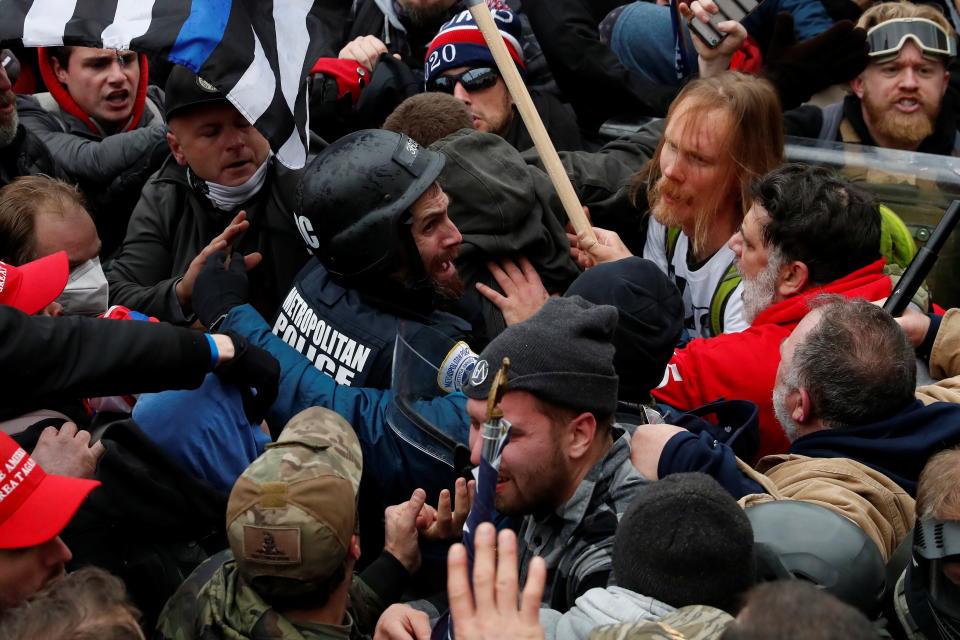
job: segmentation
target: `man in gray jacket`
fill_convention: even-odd
[[[38,49],[38,65],[49,92],[17,97],[17,108],[22,123],[45,143],[68,178],[78,184],[88,199],[103,243],[105,256],[111,255],[123,238],[128,221],[145,183],[169,153],[164,139],[166,129],[162,113],[163,93],[158,87],[150,85],[146,56],[130,51],[65,46]]]
[[[612,563],[616,585],[590,589],[576,599],[574,606],[565,613],[541,608],[540,617],[547,640],[586,640],[594,628],[604,625],[658,619],[682,607],[703,604],[735,615],[739,609],[741,597],[753,584],[755,569],[753,532],[747,516],[732,497],[709,475],[698,473],[675,474],[652,484],[636,495],[621,519],[613,542]]]
[[[215,87],[182,66],[173,68],[166,84],[166,116],[171,130],[165,137],[172,154],[145,187],[131,218],[127,233],[108,274],[111,304],[121,304],[172,323],[187,324],[193,321],[192,304],[193,284],[209,253],[229,247],[247,255],[247,268],[260,264],[250,275],[250,302],[264,315],[271,318],[308,255],[293,222],[292,209],[287,200],[295,193],[300,172],[291,171],[274,161],[267,140],[239,113]]]

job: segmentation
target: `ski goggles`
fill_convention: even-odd
[[[473,92],[491,88],[496,84],[500,76],[495,69],[488,67],[477,67],[458,74],[443,76],[437,76],[431,79],[427,86],[428,91],[436,91],[453,94],[456,84],[460,83],[469,92]]]
[[[871,28],[867,33],[867,39],[870,49],[870,58],[895,57],[908,39],[912,39],[925,55],[953,57],[957,54],[955,40],[939,24],[924,18],[898,18],[883,22]]]

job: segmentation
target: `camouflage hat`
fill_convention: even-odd
[[[227,510],[227,535],[241,575],[249,582],[261,577],[272,577],[307,583],[321,581],[329,577],[342,565],[356,527],[356,497],[362,473],[362,453],[356,434],[344,418],[329,409],[313,407],[300,412],[290,420],[275,443],[268,444],[266,451],[249,466],[237,480],[230,495]]]
[[[589,635],[589,640],[717,640],[734,617],[719,609],[704,605],[691,605],[679,609],[655,621],[643,621],[604,626],[596,629]]]

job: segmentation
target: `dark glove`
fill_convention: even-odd
[[[218,366],[214,371],[223,381],[237,386],[241,389],[243,396],[244,411],[252,425],[261,422],[277,397],[280,372],[279,363],[270,353],[248,342],[245,338],[231,329],[223,333],[232,339],[235,351],[234,357]]]
[[[244,304],[248,301],[249,285],[244,257],[237,251],[232,254],[229,267],[225,265],[227,254],[225,250],[218,250],[208,257],[195,282],[192,297],[192,308],[203,325],[211,328],[234,307]]]
[[[864,29],[856,28],[853,22],[846,20],[838,22],[821,34],[801,42],[796,41],[793,16],[786,12],[779,12],[777,16],[773,34],[766,51],[764,76],[772,82],[779,92],[783,109],[788,110],[806,102],[815,93],[834,84],[846,83],[865,69],[869,59],[869,47]]]

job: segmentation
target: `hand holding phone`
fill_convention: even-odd
[[[741,22],[746,18],[761,4],[763,0],[696,0],[690,4],[686,13],[681,10],[688,22],[690,28],[708,48],[717,48],[732,31],[719,29],[719,24],[728,21]]]

